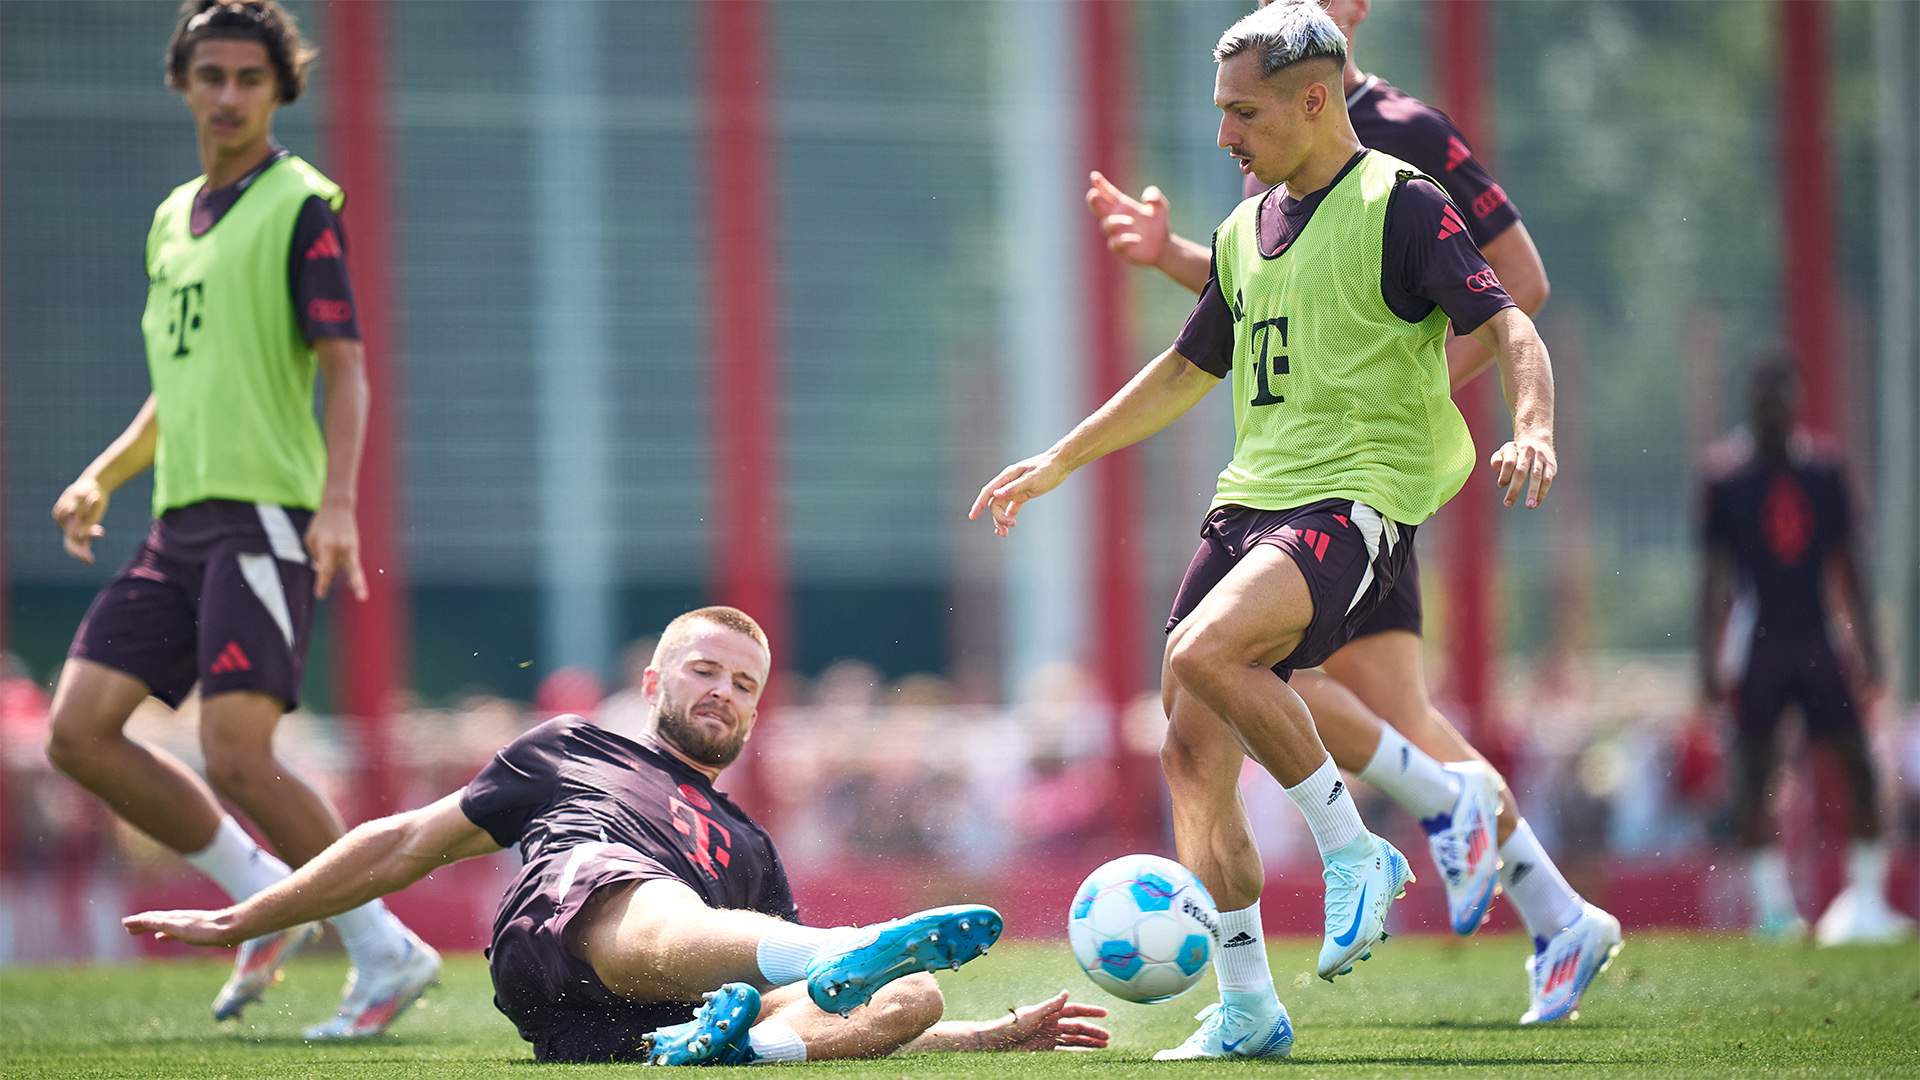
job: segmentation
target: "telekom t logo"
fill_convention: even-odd
[[[714,863],[725,869],[730,863],[730,831],[703,813],[712,809],[710,801],[691,785],[681,784],[678,789],[680,797],[669,797],[669,807],[675,830],[690,839],[689,852],[696,864],[711,877],[717,879],[720,875]]]

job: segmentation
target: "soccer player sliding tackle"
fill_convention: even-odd
[[[818,928],[801,925],[781,861],[768,834],[712,786],[749,738],[770,666],[768,644],[758,625],[736,609],[712,606],[682,615],[666,627],[642,685],[650,713],[646,734],[636,742],[569,715],[550,720],[508,745],[468,786],[427,807],[361,825],[279,884],[221,911],[148,912],[125,919],[127,929],[205,945],[227,945],[343,911],[409,885],[444,864],[518,845],[524,861],[496,916],[489,957],[496,1002],[543,1061],[646,1061],[655,1064],[745,1064],[878,1056],[898,1051],[1103,1048],[1109,1034],[1090,1020],[1106,1010],[1069,1002],[1065,993],[987,1023],[941,1022],[944,1001],[929,971],[956,967],[985,953],[1003,929],[999,914],[981,906],[946,907],[867,927]]]
[[[1271,192],[1242,204],[1220,228],[1201,300],[1176,343],[1051,449],[1009,467],[982,488],[971,514],[987,511],[1004,536],[1025,503],[1055,488],[1078,467],[1160,430],[1231,375],[1236,443],[1170,618],[1162,686],[1170,726],[1162,753],[1180,859],[1200,876],[1222,909],[1221,1002],[1187,1042],[1160,1057],[1286,1056],[1294,1038],[1260,943],[1257,903],[1265,879],[1236,780],[1249,753],[1279,781],[1304,815],[1325,863],[1326,931],[1317,969],[1324,979],[1345,973],[1381,939],[1388,907],[1414,878],[1402,854],[1366,829],[1306,706],[1286,681],[1296,669],[1317,666],[1341,646],[1392,589],[1408,558],[1414,529],[1459,489],[1472,469],[1474,452],[1464,422],[1449,400],[1445,341],[1448,318],[1487,347],[1499,365],[1513,411],[1515,436],[1489,458],[1507,505],[1539,506],[1555,476],[1550,362],[1532,323],[1508,298],[1462,229],[1444,228],[1457,211],[1416,169],[1359,143],[1340,92],[1346,42],[1327,14],[1312,4],[1279,4],[1248,16],[1226,31],[1216,49],[1220,143]]]
[[[1459,935],[1473,934],[1488,912],[1497,886],[1503,886],[1535,946],[1526,963],[1531,998],[1521,1024],[1574,1017],[1585,989],[1621,946],[1618,920],[1575,893],[1521,815],[1506,783],[1430,702],[1422,669],[1422,606],[1417,553],[1410,552],[1405,570],[1387,597],[1318,671],[1297,673],[1290,684],[1300,694],[1337,765],[1384,791],[1420,820],[1447,896],[1450,924]],[[1459,214],[1442,229],[1465,227],[1511,301],[1532,317],[1550,293],[1545,269],[1517,209],[1448,117],[1357,66],[1353,52],[1355,32],[1369,15],[1369,0],[1327,0],[1321,5],[1348,39],[1348,55],[1342,77],[1350,119],[1362,144],[1406,161],[1442,185]],[[1135,200],[1094,172],[1087,199],[1115,254],[1137,265],[1157,269],[1196,294],[1204,290],[1212,266],[1208,248],[1171,232],[1167,199],[1152,187]],[[1493,355],[1475,336],[1450,336],[1446,344],[1451,389],[1458,390],[1491,364]],[[1267,186],[1248,174],[1245,197],[1264,195]]]

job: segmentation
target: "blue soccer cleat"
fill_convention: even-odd
[[[820,954],[808,966],[808,990],[811,1000],[824,1011],[846,1016],[852,1009],[866,1004],[884,984],[907,975],[942,968],[957,969],[960,965],[986,953],[1003,931],[1003,919],[994,909],[974,904],[931,909],[900,919],[856,929],[838,949]]]
[[[1536,939],[1536,954],[1525,961],[1531,988],[1531,1009],[1520,1018],[1521,1025],[1578,1018],[1579,1000],[1597,975],[1606,969],[1623,946],[1619,920],[1591,903],[1584,903],[1581,917],[1548,939]]]
[[[1277,1015],[1259,1016],[1219,1003],[1212,1004],[1194,1017],[1202,1022],[1201,1027],[1178,1047],[1156,1052],[1153,1060],[1180,1060],[1202,1058],[1285,1058],[1290,1056],[1294,1041],[1294,1034],[1285,1007],[1276,1001]]]
[[[747,983],[728,983],[716,991],[707,992],[692,1021],[659,1029],[646,1036],[642,1044],[647,1064],[667,1066],[692,1065],[746,1065],[754,1059],[750,1043],[750,1031],[760,1011],[760,993]]]
[[[1329,981],[1352,970],[1354,962],[1370,958],[1373,943],[1385,939],[1384,922],[1392,901],[1404,895],[1406,886],[1415,880],[1404,856],[1383,838],[1367,832],[1357,840],[1325,856],[1325,938],[1318,962],[1318,976]]]
[[[1445,888],[1451,926],[1456,935],[1471,935],[1481,924],[1498,889],[1499,859],[1497,837],[1497,817],[1501,808],[1499,777],[1481,762],[1448,763],[1444,768],[1459,778],[1462,790],[1451,812],[1422,822],[1429,830],[1429,846]]]

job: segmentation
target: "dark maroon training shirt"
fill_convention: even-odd
[[[1406,161],[1436,180],[1462,211],[1476,246],[1483,246],[1521,219],[1518,210],[1475,155],[1464,137],[1445,114],[1371,74],[1347,98],[1349,116],[1361,144]],[[1254,176],[1246,176],[1243,197],[1251,197],[1266,189]]]
[[[1801,641],[1826,635],[1826,605],[1822,589],[1826,559],[1847,544],[1851,530],[1849,493],[1842,473],[1833,464],[1817,459],[1797,459],[1785,467],[1770,465],[1756,455],[1707,487],[1704,535],[1706,545],[1731,553],[1742,580],[1753,587],[1758,607],[1755,632],[1772,640]]]
[[[1390,201],[1386,217],[1381,289],[1388,308],[1409,324],[1421,321],[1439,306],[1452,321],[1457,334],[1471,333],[1498,311],[1513,304],[1475,244],[1460,213],[1436,185],[1420,178],[1406,181]],[[1215,376],[1224,378],[1232,370],[1233,316],[1221,294],[1215,267],[1174,348],[1184,357]],[[1282,185],[1267,193],[1258,211],[1259,240],[1262,252],[1270,257],[1280,254],[1304,228],[1329,191],[1343,181],[1368,151],[1363,150],[1350,159],[1330,185],[1295,200]]]
[[[360,340],[353,292],[345,260],[345,231],[329,202],[316,195],[306,199],[296,220],[288,261],[289,294],[306,342],[325,337]],[[265,170],[291,153],[278,147],[265,162],[235,183],[214,191],[201,190],[194,199],[189,226],[194,237],[205,235],[232,208]]]
[[[502,847],[518,846],[526,862],[590,841],[625,845],[661,863],[713,907],[756,910],[795,922],[799,918],[788,880],[770,837],[701,773],[676,758],[572,716],[560,716],[533,729],[499,752],[464,790],[460,803],[463,813]],[[519,897],[511,897],[502,910],[517,910]],[[538,884],[521,877],[515,889]]]

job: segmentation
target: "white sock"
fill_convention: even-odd
[[[375,899],[359,907],[332,917],[329,921],[339,935],[355,968],[363,970],[398,963],[405,955],[408,947],[405,927],[390,913],[381,900]]]
[[[1407,741],[1396,729],[1382,723],[1379,743],[1372,757],[1357,778],[1375,786],[1413,814],[1431,832],[1445,827],[1444,818],[1451,814],[1460,794],[1461,784],[1459,777],[1443,768],[1440,763]]]
[[[1789,879],[1785,855],[1776,845],[1753,849],[1749,857],[1749,880],[1754,898],[1756,921],[1786,921],[1799,916]]]
[[[845,932],[845,928],[818,928],[780,921],[764,934],[757,947],[757,963],[764,978],[773,985],[780,986],[803,981],[807,978],[807,966],[836,937]]]
[[[1215,968],[1223,1003],[1258,1014],[1272,1012],[1277,1000],[1272,979],[1268,954],[1265,948],[1258,901],[1249,907],[1231,912],[1220,912],[1220,945],[1216,953]]]
[[[755,1056],[752,1064],[773,1064],[787,1062],[803,1062],[807,1060],[807,1049],[802,1039],[789,1025],[777,1020],[768,1020],[754,1026],[750,1031],[749,1044]]]
[[[1848,886],[1857,890],[1884,899],[1888,864],[1888,850],[1884,840],[1855,840],[1851,845],[1848,861]]]
[[[1508,898],[1520,915],[1529,934],[1537,939],[1549,938],[1581,917],[1585,906],[1582,898],[1573,890],[1539,842],[1528,822],[1522,819],[1500,849],[1503,864],[1498,876]]]
[[[183,855],[190,864],[216,882],[237,902],[245,899],[288,876],[291,869],[274,855],[258,846],[230,815],[223,815],[212,840],[205,848]]]
[[[1316,771],[1300,783],[1283,790],[1302,810],[1322,857],[1366,835],[1366,831],[1347,787],[1330,754]]]

